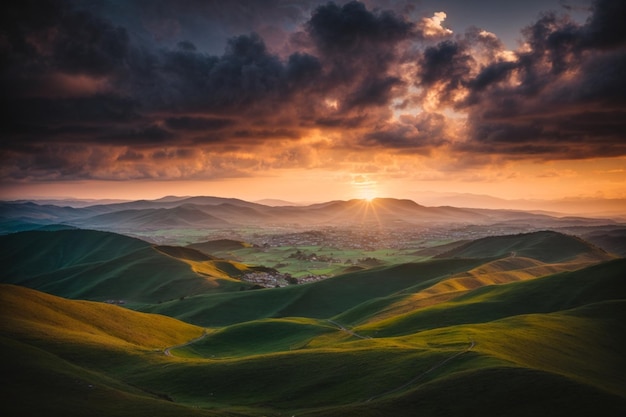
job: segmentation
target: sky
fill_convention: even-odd
[[[275,0],[150,0],[20,0],[3,4],[0,16],[0,82],[3,113],[0,125],[0,199],[59,197],[141,199],[175,195],[211,195],[256,200],[266,198],[311,202],[338,199],[385,197],[409,198],[418,202],[426,195],[453,193],[486,195],[509,200],[626,199],[626,10],[623,0],[434,1],[379,0],[349,1]]]

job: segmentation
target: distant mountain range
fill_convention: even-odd
[[[363,200],[333,201],[305,206],[273,206],[249,202],[240,199],[203,196],[193,197],[167,197],[156,200],[146,200],[75,207],[53,204],[39,204],[32,202],[0,202],[0,232],[8,233],[23,230],[31,230],[55,224],[70,227],[90,228],[120,232],[131,232],[193,228],[225,229],[252,226],[287,226],[306,227],[363,225],[390,228],[404,228],[413,226],[462,225],[486,225],[504,223],[511,225],[530,224],[537,228],[584,226],[596,226],[602,224],[616,224],[613,220],[566,216],[561,216],[515,210],[472,209],[447,206],[427,207],[409,200],[387,198],[370,201]]]
[[[542,211],[548,214],[563,213],[570,215],[619,218],[626,219],[626,198],[596,198],[574,197],[550,200],[530,199],[514,199],[510,200],[486,195],[480,195],[468,193],[434,192],[420,192],[420,201],[427,205],[436,206],[448,205],[460,207],[506,209],[521,210],[537,212]]]

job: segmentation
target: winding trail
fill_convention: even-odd
[[[166,347],[163,351],[164,355],[172,357],[173,356],[170,351],[170,350],[184,347],[190,345],[203,339],[207,336],[207,332],[208,331],[204,330],[202,335],[189,341],[185,343],[168,347]]]
[[[326,321],[332,324],[340,330],[348,333],[353,336],[363,339],[371,339],[371,337],[361,335],[355,332],[332,320],[328,319],[326,319]]]
[[[393,389],[374,396],[369,398],[364,402],[369,402],[373,400],[402,390],[412,385],[426,375],[432,372],[441,367],[450,361],[468,352],[475,346],[475,341],[470,339],[470,345],[465,349],[452,355],[444,360],[434,365],[427,370],[421,373],[403,385]]]
[[[389,395],[407,388],[414,384],[428,374],[440,368],[449,362],[462,355],[472,350],[476,344],[474,340],[470,339],[469,346],[462,350],[446,358],[440,362],[435,364],[425,371],[419,374],[404,384],[393,389],[371,397],[363,402],[369,402],[375,399]],[[363,339],[371,339],[371,337],[361,335],[330,319],[326,319],[327,322],[335,326],[340,330],[350,334],[351,335]]]

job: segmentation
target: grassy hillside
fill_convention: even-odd
[[[265,319],[229,326],[214,332],[193,345],[174,350],[174,354],[178,355],[211,358],[234,358],[307,348],[308,343],[318,336],[326,334],[337,334],[337,327],[324,321],[302,318],[289,318],[287,319]]]
[[[2,318],[0,325],[3,334],[20,336],[25,338],[44,339],[58,343],[75,343],[112,346],[123,348],[160,349],[185,342],[202,334],[203,330],[199,327],[184,323],[169,317],[140,313],[109,304],[75,300],[69,300],[19,286],[0,284],[0,301]]]
[[[17,417],[50,416],[82,417],[86,415],[99,415],[116,417],[139,416],[171,417],[190,416],[205,416],[212,417],[228,415],[193,408],[171,402],[161,394],[147,392],[99,372],[86,369],[45,350],[22,342],[0,337],[0,379],[3,388],[0,393],[0,411],[4,415]]]
[[[532,258],[547,263],[551,263],[576,260],[581,261],[604,261],[613,258],[613,256],[583,240],[576,237],[550,231],[540,231],[526,234],[488,237],[472,241],[437,256],[437,258],[445,258],[464,257],[475,258],[517,256]]]
[[[549,264],[529,258],[509,257],[498,259],[438,259],[424,262],[382,267],[350,273],[314,283],[278,289],[215,294],[203,294],[187,299],[183,302],[173,301],[155,306],[146,307],[146,311],[157,312],[179,318],[199,325],[210,326],[223,326],[251,320],[273,317],[293,317],[330,318],[336,316],[340,322],[353,325],[368,320],[380,320],[446,301],[479,287],[535,278],[559,272],[578,269],[587,264],[579,261],[579,257],[574,256],[574,261]],[[211,268],[210,262],[195,265]],[[236,271],[228,271],[232,275],[236,275]],[[217,274],[212,268],[209,273]]]
[[[485,260],[471,259],[457,259],[453,260],[437,260],[419,263],[377,268],[348,274],[308,284],[272,289],[214,294],[203,294],[180,301],[173,301],[154,306],[146,307],[146,311],[155,312],[175,317],[201,326],[223,326],[253,320],[272,317],[295,317],[330,318],[358,305],[379,297],[385,297],[408,288],[427,287],[451,274],[471,269],[483,263]]]
[[[0,285],[0,377],[3,383],[0,411],[8,415],[181,415],[259,416],[276,415],[323,416],[504,415],[609,416],[626,414],[626,338],[626,259],[616,259],[579,269],[583,264],[611,257],[578,239],[549,232],[479,240],[455,249],[454,257],[357,271],[318,282],[273,289],[239,291],[243,284],[232,277],[253,269],[240,263],[217,259],[193,247],[151,246],[145,242],[107,233],[83,231],[28,232],[3,238],[3,263],[10,266],[5,279],[75,298],[124,299],[138,303],[131,306],[183,319],[136,312],[110,304],[64,299],[16,285]]]
[[[195,249],[187,247],[173,246],[169,246],[161,245],[159,246],[155,246],[155,249],[160,252],[173,257],[186,260],[199,262],[218,259],[215,257]]]
[[[251,247],[252,245],[248,243],[229,239],[219,239],[215,240],[191,244],[187,247],[201,251],[207,254],[212,254],[216,252],[234,251],[237,250]]]
[[[172,228],[201,227],[214,227],[218,228],[230,226],[229,222],[211,215],[193,205],[181,205],[181,206],[170,208],[154,208],[123,210],[102,214],[84,219],[73,221],[73,224],[85,227],[89,227],[104,228],[112,230],[126,230],[135,231],[152,230],[152,231]]]
[[[0,261],[7,267],[1,278],[2,282],[22,285],[68,298],[98,300],[123,300],[127,305],[135,303],[157,303],[208,292],[239,290],[243,284],[229,277],[228,268],[233,271],[239,269],[225,261],[219,261],[217,268],[211,261],[201,261],[188,259],[211,259],[207,255],[189,248],[160,247],[154,248],[147,242],[112,233],[86,230],[64,230],[52,232],[24,232],[0,237]],[[204,262],[212,264],[202,268]]]
[[[4,415],[18,416],[49,415],[81,416],[86,415],[126,416],[131,415],[175,416],[186,415],[214,415],[174,404],[162,393],[151,392],[129,384],[107,370],[148,359],[160,353],[165,347],[182,343],[203,333],[203,329],[167,317],[134,312],[119,307],[93,302],[67,300],[18,286],[0,285],[0,376],[3,385],[0,409]]]
[[[462,272],[441,280],[429,287],[405,296],[397,295],[384,304],[379,300],[377,304],[384,307],[378,310],[370,309],[368,314],[359,314],[358,310],[352,310],[340,318],[354,324],[367,320],[380,320],[386,317],[395,317],[401,314],[437,304],[453,299],[483,286],[498,285],[513,282],[527,280],[566,271],[574,271],[590,263],[586,262],[568,262],[553,264],[547,264],[530,258],[514,257],[507,257],[488,262],[470,270]]]
[[[74,230],[44,231],[30,231],[0,236],[0,260],[6,268],[4,275],[17,278],[33,276],[72,266],[110,260],[150,246],[148,242],[112,233],[78,229]]]
[[[72,415],[73,407],[109,415],[192,415],[196,413],[241,416],[285,415],[316,416],[502,415],[611,416],[626,412],[624,337],[626,329],[626,287],[623,276],[626,260],[616,260],[581,270],[530,280],[477,288],[458,298],[390,319],[350,329],[324,318],[364,298],[366,303],[430,286],[441,280],[446,261],[459,270],[470,271],[480,266],[480,260],[440,261],[386,268],[336,278],[337,293],[318,284],[220,295],[244,303],[248,310],[271,307],[276,312],[295,310],[296,297],[337,295],[337,304],[303,303],[300,317],[256,320],[210,329],[207,336],[188,346],[172,349],[173,358],[162,354],[163,344],[179,345],[202,334],[203,329],[160,316],[135,313],[113,306],[65,300],[10,285],[1,289],[3,375],[18,375],[10,410],[42,411],[46,402],[58,414]],[[38,394],[42,401],[29,405],[27,399],[45,386],[40,380],[55,386]],[[225,301],[210,314],[226,316],[239,310],[218,311],[228,305]],[[353,290],[361,282],[365,292],[348,297],[347,287]],[[483,269],[500,273],[507,266],[495,263]],[[76,394],[59,401],[61,390]],[[506,259],[533,267],[537,262]],[[320,319],[302,318],[305,314],[320,314]],[[196,297],[205,302],[219,295]],[[175,303],[182,308],[194,298]],[[27,376],[37,380],[28,384]]]
[[[516,282],[504,285],[482,287],[447,302],[392,317],[382,316],[380,320],[372,319],[369,323],[356,328],[361,332],[381,336],[393,336],[409,334],[430,329],[469,323],[478,323],[487,322],[514,315],[534,313],[547,313],[574,308],[601,301],[626,299],[626,259],[619,259],[572,272],[567,272],[527,281]]]
[[[613,253],[624,258],[626,255],[626,229],[622,228],[621,229],[605,230],[584,233],[582,238],[602,248],[608,252]]]

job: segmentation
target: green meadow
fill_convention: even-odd
[[[252,290],[237,275],[253,265],[217,259],[198,248],[154,247],[141,241],[99,232],[74,231],[74,239],[83,239],[81,249],[75,252],[62,232],[0,237],[8,270],[0,287],[0,335],[3,415],[21,416],[42,415],[260,416],[412,416],[416,415],[511,416],[547,415],[564,416],[614,416],[626,413],[626,262],[564,235],[534,234],[517,236],[511,245],[489,240],[455,248],[447,257],[373,267],[308,284]],[[542,243],[561,247],[548,258],[538,249]],[[128,301],[122,306],[102,303],[110,297]],[[160,300],[166,289],[183,295]],[[89,252],[90,243],[103,250],[98,256]],[[27,250],[38,250],[29,263]]]

